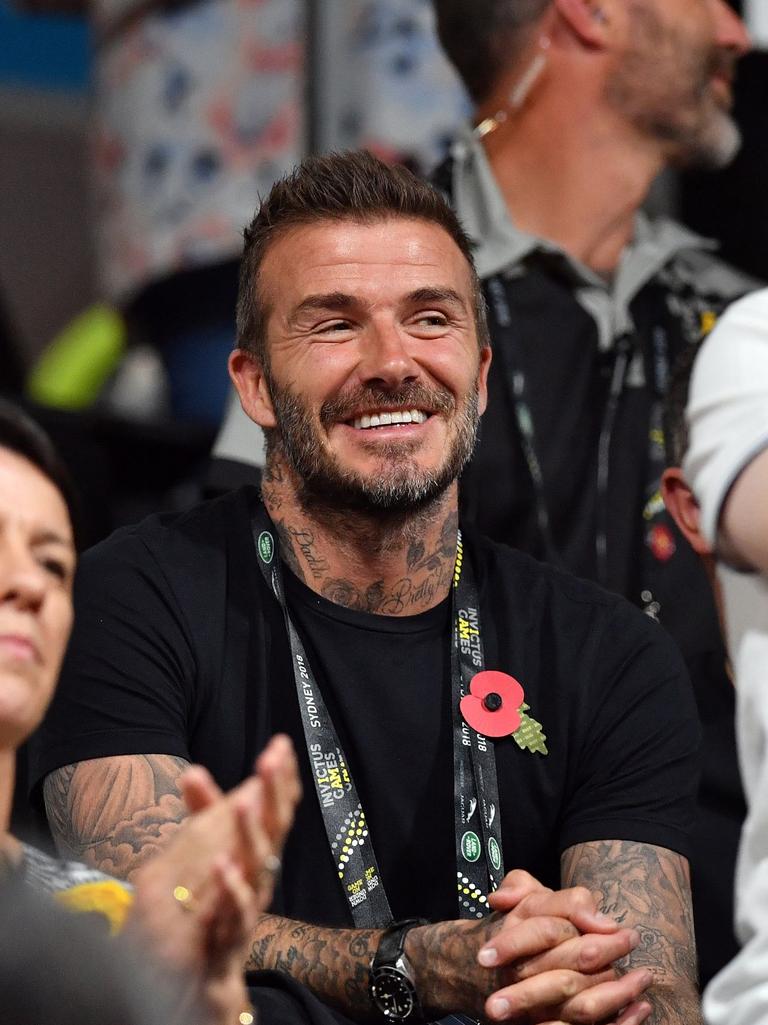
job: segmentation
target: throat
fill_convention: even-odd
[[[312,514],[289,503],[273,504],[265,491],[264,500],[280,539],[281,557],[286,566],[311,589],[333,603],[358,611],[389,616],[415,615],[439,605],[450,592],[457,545],[458,517],[455,498],[445,501],[446,496],[432,508],[387,522],[381,516],[369,517],[337,511],[331,516]]]

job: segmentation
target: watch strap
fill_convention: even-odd
[[[394,923],[387,928],[382,935],[376,953],[371,964],[372,971],[386,964],[394,965],[403,955],[406,935],[411,928],[428,924],[427,920],[419,918],[411,918]]]

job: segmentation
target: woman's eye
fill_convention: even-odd
[[[51,557],[46,557],[41,559],[41,564],[44,569],[54,577],[62,582],[67,582],[72,574],[69,565],[61,560]]]

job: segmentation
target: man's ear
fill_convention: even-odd
[[[712,555],[712,550],[700,531],[700,511],[699,506],[684,476],[680,467],[670,467],[665,470],[662,476],[661,487],[662,496],[667,509],[683,535],[696,553],[701,556]]]
[[[238,393],[242,407],[247,416],[262,428],[270,429],[276,427],[276,419],[266,378],[261,363],[253,353],[238,347],[230,354],[228,365],[230,377]]]
[[[488,376],[492,358],[492,350],[490,346],[486,345],[480,350],[480,363],[478,373],[478,410],[481,416],[487,408],[488,394]]]
[[[611,5],[611,0],[554,0],[554,6],[562,19],[583,44],[600,49],[605,45],[610,25],[610,16],[607,8]]]

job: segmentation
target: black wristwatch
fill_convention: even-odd
[[[416,918],[402,921],[389,926],[382,935],[377,952],[371,963],[369,979],[369,992],[374,1006],[389,1021],[399,1022],[407,1019],[413,1021],[421,1018],[421,1009],[414,982],[414,972],[404,953],[405,934],[412,928],[428,924],[426,920]]]

